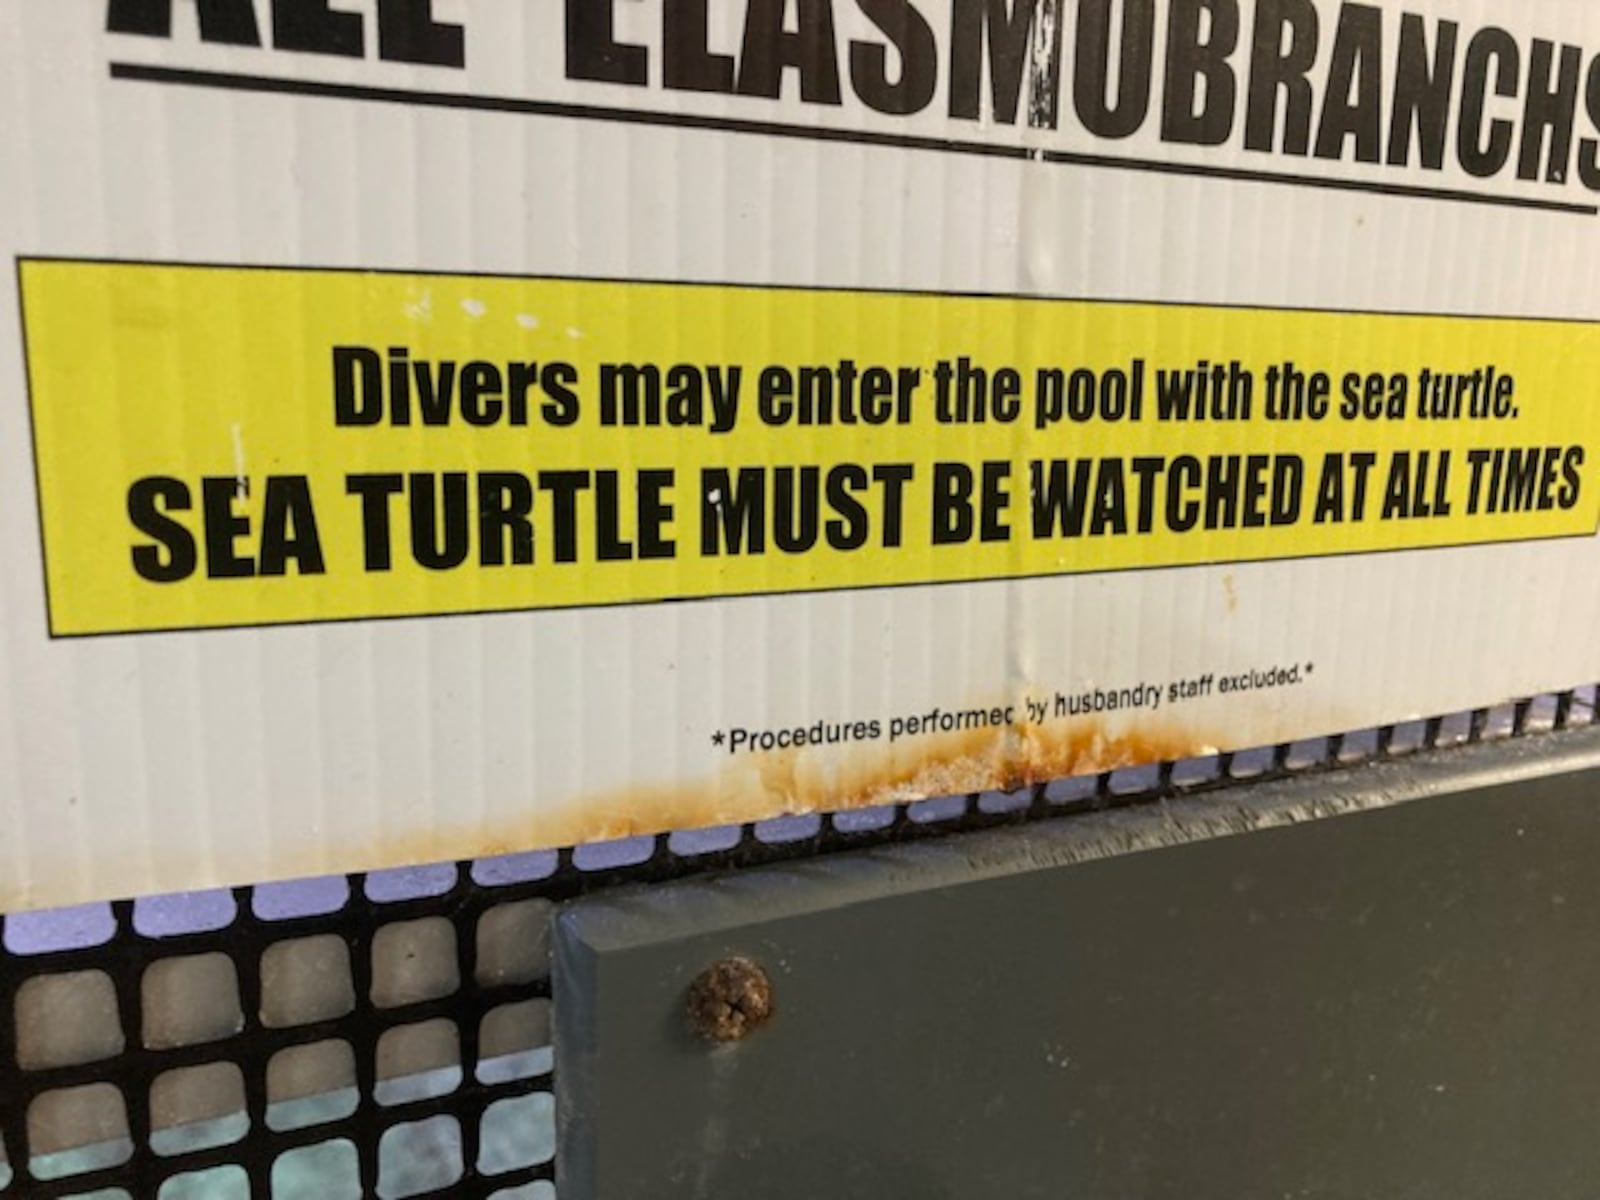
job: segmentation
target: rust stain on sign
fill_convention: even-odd
[[[695,783],[620,788],[504,819],[447,821],[409,835],[356,844],[327,836],[327,830],[308,830],[305,837],[275,837],[270,857],[217,859],[203,872],[154,846],[128,874],[106,883],[107,898],[144,894],[181,867],[196,886],[235,886],[259,877],[292,878],[325,873],[488,857],[679,830],[732,825],[796,813],[833,812],[994,790],[1009,791],[1058,779],[1209,754],[1238,742],[1207,729],[1158,718],[1117,721],[1091,717],[904,738],[900,742],[829,751],[805,749],[742,754]],[[9,886],[0,879],[0,911],[21,911],[61,902],[51,888]]]
[[[1098,718],[1068,723],[1028,724],[908,739],[898,746],[855,750],[834,756],[803,749],[748,754],[695,785],[628,788],[581,798],[511,828],[443,831],[413,846],[385,848],[415,861],[515,852],[538,846],[573,845],[676,830],[730,825],[797,813],[840,811],[992,790],[1009,791],[1056,779],[1213,753],[1219,739],[1192,729],[1161,723],[1114,728]]]

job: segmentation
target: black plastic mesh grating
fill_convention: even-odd
[[[0,950],[0,1197],[324,1200],[437,1196],[548,1200],[554,1196],[556,1134],[550,1018],[549,916],[555,904],[587,891],[1167,799],[1309,771],[1353,769],[1377,759],[1486,739],[1527,736],[1595,720],[1596,688],[1587,687],[1495,708],[1240,753],[1067,779],[1012,794],[988,793],[822,817],[791,817],[738,828],[697,831],[545,854],[84,908],[80,911],[7,918]]]

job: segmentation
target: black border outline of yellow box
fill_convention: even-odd
[[[55,629],[43,511],[43,486],[37,442],[23,277],[24,263],[41,263],[316,274],[376,275],[450,279],[489,279],[530,282],[614,284],[855,295],[863,294],[1111,305],[1142,305],[1165,308],[1483,321],[1507,321],[1600,327],[1600,319],[1404,311],[1296,306],[932,290],[559,275],[533,275],[504,272],[241,263],[191,262],[175,260],[18,254],[14,265],[35,494],[35,505],[48,637],[53,640],[205,633],[444,618],[514,616],[528,613],[764,599],[779,597],[960,585],[971,586],[1158,570],[1175,571],[1235,565],[1457,550],[1486,546],[1594,539],[1600,532],[1600,512],[1594,530],[1589,533],[1486,539],[1431,546],[1410,546],[1175,565],[1160,564],[999,576],[985,579],[931,580],[602,602],[344,617],[60,634]]]

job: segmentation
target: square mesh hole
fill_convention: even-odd
[[[458,870],[455,863],[442,863],[425,866],[399,868],[374,871],[365,876],[364,890],[367,897],[375,902],[388,903],[443,895],[452,889],[457,881]]]
[[[545,1181],[540,1181],[521,1186],[500,1190],[492,1194],[490,1200],[557,1200],[557,1194],[553,1184]]]
[[[280,942],[267,947],[261,957],[261,1023],[272,1028],[292,1027],[346,1016],[356,1008],[348,946],[339,936],[329,934]]]
[[[1192,788],[1216,781],[1220,777],[1221,765],[1220,755],[1208,755],[1183,759],[1174,763],[1171,775],[1171,782],[1175,788]]]
[[[1427,721],[1408,721],[1396,724],[1391,728],[1387,752],[1395,757],[1413,753],[1423,748],[1426,739]]]
[[[907,805],[907,814],[910,820],[918,824],[935,824],[958,820],[966,814],[969,802],[967,796],[946,796],[913,802]]]
[[[559,854],[554,851],[527,852],[476,860],[472,863],[471,876],[473,881],[482,887],[499,887],[545,879],[554,874],[559,864]]]
[[[243,1168],[236,1166],[221,1166],[208,1170],[181,1174],[166,1180],[157,1194],[157,1200],[250,1200],[251,1192],[249,1179]]]
[[[744,835],[742,826],[735,825],[675,831],[668,836],[668,849],[674,856],[691,857],[728,851],[739,845]]]
[[[151,1122],[150,1147],[160,1156],[177,1156],[238,1142],[249,1129],[242,1072],[233,1063],[215,1063],[165,1072],[156,1078],[150,1090]]]
[[[1111,772],[1108,782],[1109,791],[1115,796],[1124,796],[1137,795],[1155,790],[1161,783],[1161,764],[1147,764],[1135,767],[1120,768]]]
[[[1339,761],[1345,763],[1357,762],[1375,756],[1379,747],[1379,733],[1375,728],[1346,733],[1340,741]]]
[[[983,813],[995,815],[1022,812],[1031,805],[1034,795],[1033,789],[1025,788],[1008,792],[993,791],[982,793],[978,798],[978,807]]]
[[[496,1175],[551,1162],[555,1155],[555,1121],[554,1098],[552,1094],[542,1092],[496,1101],[486,1109],[480,1127],[480,1149],[477,1168],[483,1175]]]
[[[282,921],[337,912],[345,906],[349,898],[349,882],[343,874],[257,885],[251,891],[251,907],[262,921]]]
[[[142,982],[144,1045],[152,1049],[165,1049],[212,1042],[236,1035],[244,1028],[237,977],[233,962],[222,952],[158,960],[145,969]]]
[[[1510,736],[1514,733],[1516,708],[1515,704],[1502,704],[1489,709],[1484,722],[1483,733],[1484,740],[1499,740]]]
[[[27,1071],[102,1061],[120,1054],[126,1045],[113,980],[103,972],[93,970],[32,977],[19,986],[15,1000],[17,1064]]]
[[[362,1200],[362,1187],[358,1154],[353,1142],[341,1139],[295,1149],[282,1154],[274,1161],[270,1179],[272,1200]]]
[[[1587,685],[1573,690],[1568,723],[1577,726],[1593,724],[1596,718],[1596,707],[1597,695],[1600,691],[1595,685]]]
[[[1472,720],[1471,713],[1464,712],[1449,715],[1441,720],[1436,744],[1441,747],[1455,746],[1467,742],[1471,736]]]
[[[782,845],[815,837],[821,832],[822,820],[820,814],[792,814],[756,822],[752,828],[753,835],[761,842],[771,845]]]
[[[874,806],[860,809],[836,812],[830,815],[830,821],[836,831],[845,834],[865,834],[889,828],[896,820],[897,810],[892,806]],[[737,845],[740,839],[736,838],[732,844]]]
[[[1093,775],[1082,775],[1068,777],[1051,781],[1045,788],[1045,799],[1050,805],[1073,806],[1081,806],[1089,804],[1097,798],[1099,786],[1098,777]]]
[[[449,1116],[437,1116],[426,1120],[396,1126],[385,1131],[379,1143],[379,1163],[377,1193],[381,1200],[393,1200],[430,1193],[448,1188],[462,1179],[464,1173],[460,1129],[457,1119]]]
[[[359,1095],[354,1054],[349,1044],[339,1040],[328,1040],[278,1051],[269,1061],[267,1071],[267,1125],[274,1131],[289,1131],[349,1118],[358,1108]]]
[[[111,941],[117,931],[117,922],[109,904],[92,903],[47,910],[13,913],[0,920],[0,946],[16,955],[29,956],[93,948]]]
[[[482,986],[524,984],[548,977],[550,968],[549,927],[553,905],[547,900],[531,899],[490,908],[480,919],[477,928],[476,981]]]
[[[443,916],[386,925],[379,929],[373,939],[371,1002],[381,1008],[390,1008],[442,998],[455,992],[459,985],[455,928]]]
[[[599,872],[640,865],[650,860],[656,850],[656,839],[648,834],[633,837],[585,844],[572,848],[572,863],[579,870],[587,872]]]
[[[1322,764],[1328,757],[1328,739],[1324,737],[1301,740],[1291,744],[1286,757],[1286,765],[1292,770],[1298,771],[1310,769]]]
[[[30,1157],[29,1170],[39,1179],[49,1180],[117,1166],[130,1160],[133,1149],[125,1105],[121,1093],[109,1083],[98,1083],[73,1088],[49,1091],[38,1096],[28,1108],[27,1119]]]
[[[1530,701],[1524,729],[1529,732],[1546,732],[1555,728],[1559,702],[1558,697],[1554,695],[1541,695],[1535,697]]]
[[[392,1106],[445,1095],[459,1087],[462,1080],[460,1041],[456,1025],[449,1020],[439,1019],[385,1030],[377,1044],[374,1096],[380,1105]]]
[[[1274,769],[1276,752],[1274,746],[1249,748],[1235,753],[1229,766],[1229,777],[1237,780],[1252,779],[1269,773]]]
[[[133,923],[136,932],[147,938],[160,938],[220,930],[232,924],[237,915],[237,905],[233,892],[223,889],[142,898],[134,902]]]
[[[496,1007],[483,1017],[479,1033],[479,1059],[475,1074],[480,1083],[491,1085],[538,1076],[551,1070],[552,1064],[550,1002],[543,998]]]

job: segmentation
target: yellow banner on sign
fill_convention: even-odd
[[[1600,515],[1594,477],[1600,325],[1580,323],[721,286],[29,260],[20,265],[52,633],[58,636],[584,606],[1037,576],[1590,535]]]

